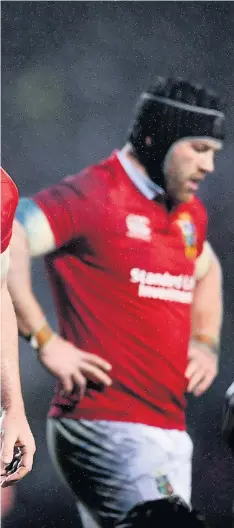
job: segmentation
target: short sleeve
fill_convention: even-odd
[[[98,176],[95,170],[87,169],[79,174],[74,176],[70,176],[64,179],[59,183],[37,193],[32,198],[45,214],[54,236],[57,249],[82,236],[87,236],[94,225],[94,218],[97,214],[102,202],[102,185],[100,184]]]
[[[5,252],[9,245],[11,239],[12,233],[12,229],[15,212],[18,202],[18,191],[16,186],[13,181],[1,167],[1,253]]]

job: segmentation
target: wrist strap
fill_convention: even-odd
[[[40,330],[39,330],[32,335],[31,342],[31,346],[36,349],[39,350],[49,342],[55,335],[55,334],[49,325],[46,321]]]
[[[192,340],[205,345],[209,347],[215,354],[219,354],[219,344],[217,340],[210,336],[205,334],[198,334],[193,336],[192,335]]]
[[[35,332],[31,334],[27,335],[23,335],[20,333],[21,336],[31,345],[33,349],[38,350],[39,350],[49,342],[55,335],[55,334],[51,328],[46,320],[44,320],[42,326]]]

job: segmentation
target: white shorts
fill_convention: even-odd
[[[105,421],[93,421],[83,420],[77,421],[64,418],[60,419],[48,419],[48,439],[49,449],[53,460],[63,478],[75,494],[78,500],[91,514],[100,526],[105,523],[111,527],[117,519],[139,502],[157,499],[171,495],[178,495],[189,505],[191,498],[191,479],[193,444],[188,434],[183,431],[162,429],[140,424]],[[82,516],[85,509],[81,508]]]

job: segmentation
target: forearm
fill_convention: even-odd
[[[10,268],[8,276],[8,285],[16,313],[19,329],[22,334],[30,334],[36,332],[42,326],[45,316],[32,290],[32,286],[30,272],[30,257],[27,239],[23,228],[16,220],[14,223],[13,234],[10,249]]]
[[[16,318],[11,298],[5,281],[1,289],[1,392],[2,406],[4,409],[24,407],[21,389],[19,367],[18,344],[18,335]]]
[[[223,318],[223,299],[222,276],[222,270],[216,255],[212,253],[211,263],[207,272],[201,279],[196,282],[192,312],[192,336],[201,335],[205,335],[209,336],[218,344],[219,344]]]

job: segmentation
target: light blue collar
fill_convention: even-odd
[[[144,196],[150,200],[153,200],[158,194],[163,195],[164,191],[160,186],[156,184],[147,176],[141,171],[141,169],[136,167],[132,162],[122,151],[118,151],[117,156],[122,166],[129,177],[134,184],[137,188]]]

